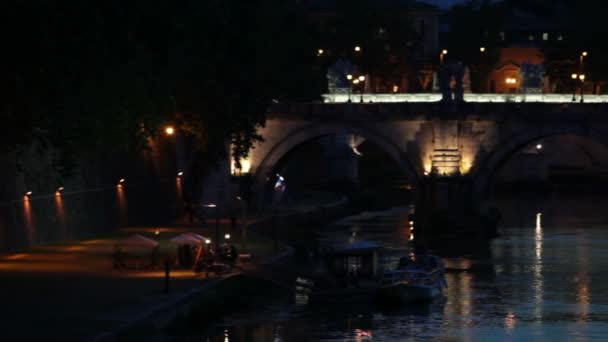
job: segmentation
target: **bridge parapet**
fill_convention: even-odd
[[[431,102],[440,102],[442,95],[439,93],[423,93],[409,94],[405,93],[391,94],[355,94],[351,95],[339,93],[334,94],[326,94],[322,95],[325,103],[344,103],[349,102],[349,99],[355,102],[391,103],[398,102],[414,102],[418,103]],[[532,93],[528,94],[523,93],[511,94],[495,94],[469,93],[464,95],[464,102],[493,103],[500,103],[513,102],[517,103],[528,102],[551,103],[573,103],[572,98],[572,94],[536,94]],[[608,95],[584,95],[584,103],[608,103]],[[574,100],[580,100],[580,96],[576,95]]]
[[[420,102],[404,102],[402,103],[281,103],[273,105],[268,112],[268,118],[294,119],[305,120],[331,119],[349,121],[363,121],[396,118],[397,119],[426,120],[434,118],[445,119],[471,119],[480,118],[496,120],[503,120],[511,118],[522,121],[553,120],[578,121],[585,120],[604,121],[608,120],[608,103],[545,103],[541,102],[509,103],[476,102],[464,103]]]

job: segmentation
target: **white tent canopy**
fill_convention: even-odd
[[[158,246],[160,244],[154,240],[138,234],[136,234],[121,240],[116,243],[116,246],[123,247],[132,247],[153,248]]]
[[[211,240],[207,237],[205,237],[201,235],[194,233],[185,233],[184,235],[192,236],[193,237],[198,240],[202,243],[206,243],[207,240]]]
[[[170,240],[171,243],[180,244],[191,244],[189,245],[205,244],[205,241],[209,239],[205,237],[195,233],[185,233],[177,236],[171,239]]]

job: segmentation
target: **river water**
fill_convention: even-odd
[[[437,251],[450,271],[446,274],[448,284],[444,297],[430,304],[410,306],[390,310],[372,307],[314,307],[285,304],[253,311],[237,312],[214,324],[209,331],[196,339],[204,341],[389,341],[416,340],[455,341],[575,341],[608,340],[608,198],[604,197],[541,197],[537,199],[508,199],[495,201],[503,215],[499,237],[486,245],[452,249],[448,252]],[[407,213],[403,210],[393,210],[388,212],[370,213],[340,221],[325,228],[318,238],[320,244],[356,238],[381,242],[399,254],[409,253],[409,229],[407,225]]]

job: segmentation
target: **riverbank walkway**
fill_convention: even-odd
[[[93,239],[36,247],[26,252],[0,255],[0,304],[0,341],[58,340],[66,341],[103,340],[104,336],[120,329],[154,311],[181,300],[191,292],[203,290],[217,279],[231,274],[215,276],[205,279],[204,273],[196,275],[192,269],[171,269],[170,294],[164,294],[165,276],[164,270],[114,270],[112,262],[113,245],[116,241],[133,234],[138,234],[158,240],[162,248],[171,248],[167,240],[181,233],[192,232],[211,237],[215,234],[215,219],[202,225],[178,223],[169,227],[144,227],[120,229],[110,235]],[[253,255],[251,263],[264,263],[286,250],[287,246],[279,245],[278,251],[274,242],[251,231],[247,235],[247,250],[241,251],[240,233],[232,232],[230,218],[221,218],[220,222],[220,234],[231,233],[231,241],[237,248],[239,253],[245,252]],[[249,225],[269,217],[266,215],[251,215],[245,223]],[[286,209],[282,213],[301,212],[310,209],[300,207]]]

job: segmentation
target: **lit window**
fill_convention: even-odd
[[[547,41],[549,38],[549,34],[545,32],[544,34],[543,32],[543,37],[542,35],[544,41]]]

